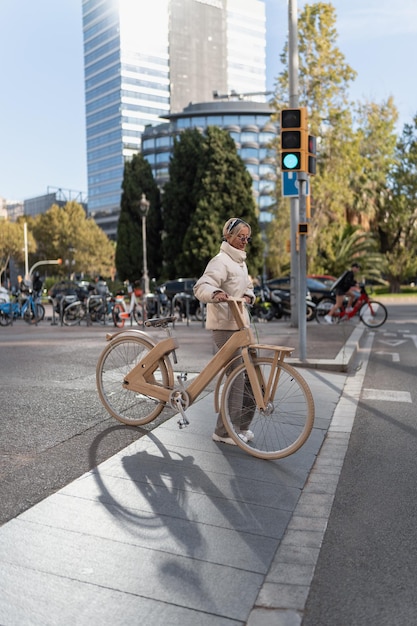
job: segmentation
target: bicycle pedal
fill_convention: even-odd
[[[182,429],[189,425],[189,421],[183,418],[180,418],[177,422],[179,429]]]

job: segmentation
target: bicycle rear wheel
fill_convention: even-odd
[[[135,321],[138,325],[142,325],[143,324],[145,320],[144,313],[144,308],[142,304],[140,303],[136,303],[132,313]]]
[[[335,301],[330,298],[324,298],[319,302],[317,303],[316,310],[316,318],[318,323],[321,323],[325,322],[324,318],[329,312],[329,311],[335,303]]]
[[[382,326],[385,322],[387,318],[388,314],[386,307],[382,303],[375,301],[371,300],[364,303],[359,311],[359,316],[362,322],[368,327],[372,328],[376,328]]]
[[[44,311],[43,306],[34,302],[29,302],[28,305],[24,311],[23,316],[24,321],[29,324],[36,324],[43,319]]]
[[[159,415],[165,406],[165,402],[141,394],[123,387],[125,377],[142,358],[153,348],[154,344],[142,337],[124,334],[110,341],[100,356],[96,368],[96,381],[99,397],[108,412],[119,421],[125,424],[137,426],[149,423]],[[169,361],[160,358],[149,380],[153,384],[172,389],[174,385],[172,368]]]
[[[125,312],[125,309],[122,303],[116,302],[113,308],[112,315],[114,326],[118,327],[119,328],[123,328],[125,324],[125,320],[126,319],[122,318],[121,314]]]
[[[85,317],[85,310],[81,302],[75,302],[65,307],[63,314],[63,321],[64,325],[69,326],[73,326],[77,324],[80,324],[81,320]]]
[[[303,377],[290,365],[283,363],[275,366],[272,357],[257,357],[252,360],[262,391],[272,375],[274,381],[271,387],[272,395],[268,400],[265,411],[260,411],[256,406],[246,367],[244,363],[233,370],[226,380],[222,395],[222,416],[227,431],[238,446],[253,456],[264,459],[278,459],[283,458],[297,451],[306,441],[312,429],[314,421],[314,401],[309,387]],[[249,430],[254,433],[253,439],[245,443],[237,434]],[[244,391],[240,393],[234,392],[235,385]]]

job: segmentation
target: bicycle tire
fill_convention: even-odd
[[[290,455],[297,451],[305,442],[310,434],[314,423],[314,402],[312,394],[308,385],[302,376],[290,365],[283,363],[275,366],[275,376],[278,380],[274,396],[268,403],[267,411],[261,412],[256,408],[247,372],[246,365],[243,363],[230,373],[225,382],[222,394],[221,405],[221,413],[224,424],[230,436],[241,449],[255,457],[263,459],[279,459]],[[241,414],[241,419],[246,420],[245,429],[250,429],[254,434],[253,440],[246,443],[238,435],[233,418],[236,409],[233,405],[233,387],[239,377],[243,377],[244,390],[240,397],[238,410]],[[256,371],[258,380],[268,380],[273,364],[273,359],[269,357],[255,357],[252,361]],[[247,412],[241,409],[247,406]]]
[[[318,323],[322,323],[325,322],[324,318],[328,313],[332,306],[335,304],[335,300],[334,300],[330,298],[324,298],[319,302],[317,303],[316,310],[316,319]]]
[[[372,300],[370,300],[362,305],[359,311],[359,315],[360,319],[367,327],[372,328],[378,328],[384,324],[388,316],[388,312],[386,308],[382,303]]]
[[[63,314],[63,324],[67,326],[73,326],[77,324],[80,324],[81,320],[85,317],[85,311],[84,307],[81,302],[75,302],[65,307]]]
[[[144,310],[142,305],[138,303],[137,302],[135,306],[133,309],[133,317],[136,323],[139,325],[143,324],[144,320],[143,311]]]
[[[165,402],[154,399],[123,387],[124,378],[132,369],[155,345],[152,341],[132,335],[123,334],[110,341],[99,357],[96,369],[96,383],[99,396],[102,403],[110,414],[119,421],[127,425],[138,426],[146,424],[154,420],[162,411],[165,406]],[[169,389],[173,389],[174,379],[171,363],[166,359],[160,359],[150,379],[153,384],[158,384]]]
[[[39,305],[34,302],[30,303],[30,301],[23,313],[23,318],[25,322],[32,325],[38,323],[42,318],[42,312],[40,308],[43,305]]]
[[[123,328],[125,324],[125,319],[121,318],[121,313],[125,312],[125,308],[124,308],[123,304],[116,302],[113,308],[112,315],[113,323],[115,327],[119,328]]]
[[[5,311],[0,311],[0,325],[3,326],[7,326],[11,324],[12,322],[12,313],[9,313]]]

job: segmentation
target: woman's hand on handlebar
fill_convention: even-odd
[[[228,300],[229,299],[229,295],[225,292],[221,291],[218,291],[213,294],[213,301],[216,302],[224,302]]]

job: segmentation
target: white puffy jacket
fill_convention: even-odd
[[[194,286],[194,293],[197,299],[207,304],[206,328],[212,330],[238,330],[237,325],[227,303],[213,304],[213,293],[219,289],[236,298],[242,298],[246,295],[250,297],[252,302],[255,298],[252,283],[248,274],[246,262],[246,252],[235,248],[226,242],[222,242],[219,253],[209,261],[204,273]],[[246,320],[249,326],[249,318],[245,307],[245,314]]]

